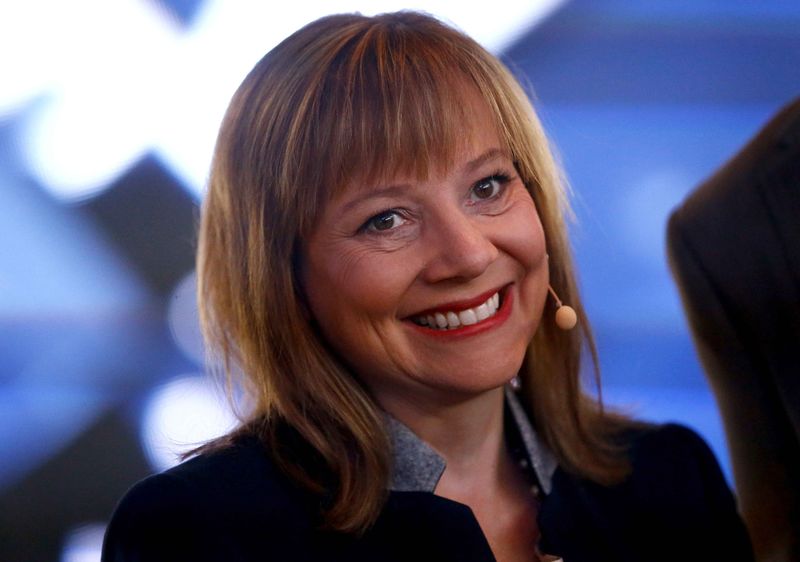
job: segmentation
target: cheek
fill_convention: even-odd
[[[546,264],[546,241],[542,225],[535,206],[532,200],[528,200],[525,205],[520,205],[516,210],[513,216],[509,218],[504,233],[504,243],[509,253],[527,270],[537,269]]]
[[[307,261],[304,274],[304,284],[310,309],[326,341],[361,379],[369,385],[388,371],[394,372],[401,371],[408,363],[408,358],[398,351],[398,308],[404,303],[409,284],[413,283],[412,267],[408,267],[408,260],[396,254],[371,254],[357,255],[346,252],[321,252]]]
[[[408,284],[408,270],[399,256],[344,248],[325,248],[310,255],[305,266],[304,284],[312,312],[325,330],[348,330],[355,327],[353,323],[377,322],[395,317],[395,312]]]
[[[514,261],[521,273],[519,293],[521,309],[525,312],[525,316],[532,322],[529,336],[532,337],[539,325],[547,294],[547,288],[549,281],[549,270],[546,253],[546,242],[543,228],[532,200],[529,204],[520,207],[514,217],[509,217],[506,230],[505,249]]]

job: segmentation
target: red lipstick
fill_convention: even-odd
[[[485,302],[493,295],[499,292],[501,300],[504,298],[504,293],[507,287],[495,288],[472,298],[459,301],[455,301],[434,307],[409,315],[409,318],[435,314],[436,312],[445,313],[450,311],[457,312],[471,308],[477,307]]]
[[[508,319],[511,313],[513,305],[513,294],[510,284],[499,290],[500,296],[500,307],[494,315],[474,324],[451,329],[436,329],[420,325],[408,319],[409,326],[427,336],[447,339],[467,337],[484,332],[500,325]],[[414,316],[420,316],[437,312],[463,310],[477,306],[484,302],[498,290],[493,290],[475,298],[429,309]],[[466,305],[463,303],[471,303]]]

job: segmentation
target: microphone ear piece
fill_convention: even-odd
[[[555,319],[556,325],[563,330],[571,330],[577,325],[577,315],[575,311],[572,307],[563,304],[553,289],[552,286],[548,285],[548,290],[556,302],[557,310],[556,309]]]
[[[557,326],[563,330],[572,330],[577,324],[577,315],[574,309],[567,305],[562,305],[556,310],[555,319]]]

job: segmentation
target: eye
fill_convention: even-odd
[[[497,173],[482,179],[477,182],[472,186],[471,191],[470,198],[474,201],[490,200],[498,196],[501,192],[505,184],[509,181],[509,177],[505,174]]]
[[[400,226],[406,222],[406,220],[398,211],[392,210],[387,210],[376,215],[369,219],[361,228],[362,231],[377,232],[382,232],[389,231]]]

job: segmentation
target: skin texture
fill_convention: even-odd
[[[536,505],[507,450],[503,436],[503,387],[518,371],[539,323],[547,293],[548,273],[544,235],[534,201],[517,174],[512,161],[482,104],[474,104],[473,119],[453,165],[421,181],[400,176],[378,185],[352,184],[327,204],[313,234],[305,242],[302,277],[310,308],[327,341],[369,388],[379,404],[442,454],[448,464],[435,493],[471,506],[499,561],[530,560],[537,536]],[[418,326],[411,319],[432,308],[463,309],[497,290],[501,292],[502,305],[495,316],[466,328],[444,332]]]
[[[440,170],[424,181],[398,177],[376,186],[352,185],[327,204],[317,227],[305,244],[303,279],[310,308],[326,339],[364,382],[384,408],[406,423],[405,408],[437,410],[499,387],[516,375],[539,321],[546,296],[548,278],[544,235],[534,202],[519,177],[490,120],[487,110],[478,106],[470,132],[451,169]],[[505,321],[488,327],[474,326],[466,333],[449,335],[418,328],[410,319],[424,310],[465,301],[499,289],[505,290],[503,300],[512,307]],[[504,174],[508,180],[489,179]]]

